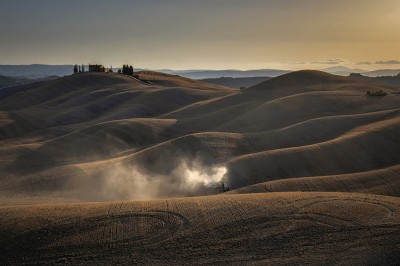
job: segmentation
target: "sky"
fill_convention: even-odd
[[[400,68],[400,0],[209,0],[106,0],[0,0],[0,64],[30,64],[35,63],[52,64],[99,63],[109,66],[118,67],[123,64],[131,64],[135,67],[155,69],[262,69],[270,68],[291,69],[319,69],[341,65],[352,68],[370,69],[387,68]]]

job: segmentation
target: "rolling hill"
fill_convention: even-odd
[[[400,174],[400,95],[396,89],[357,78],[338,76],[319,71],[304,70],[281,75],[240,91],[226,87],[153,71],[141,71],[134,77],[115,74],[86,73],[67,76],[54,80],[16,86],[0,92],[0,241],[5,248],[0,251],[0,256],[6,264],[28,264],[33,261],[38,264],[106,264],[110,261],[123,264],[223,264],[312,264],[317,261],[323,264],[362,265],[390,264],[398,259],[399,244]],[[369,96],[367,92],[383,91],[387,95]],[[22,249],[27,251],[24,256],[19,256]],[[232,191],[225,192],[227,185]]]
[[[269,77],[252,77],[236,78],[226,77],[223,77],[219,78],[213,78],[215,79],[210,78],[206,79],[202,79],[201,81],[214,84],[230,87],[238,89],[244,89],[250,87],[267,80],[271,78]]]

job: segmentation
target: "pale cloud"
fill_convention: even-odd
[[[318,61],[306,61],[288,62],[282,62],[283,64],[298,65],[307,65],[311,64],[320,65],[335,65],[344,63],[348,62],[346,60],[338,58],[339,59],[330,59]]]
[[[358,62],[355,64],[360,65],[395,65],[400,64],[400,60],[389,60],[385,61],[378,61],[372,62],[366,61]]]
[[[338,58],[340,59],[329,59],[322,61],[315,61],[309,63],[311,64],[324,64],[331,65],[345,63],[346,61],[342,59]]]

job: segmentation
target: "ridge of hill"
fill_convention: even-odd
[[[267,80],[271,78],[269,77],[250,77],[238,78],[226,77],[223,77],[219,78],[214,78],[202,79],[201,81],[214,84],[221,85],[237,89],[245,89]]]

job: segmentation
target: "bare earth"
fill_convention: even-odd
[[[71,264],[75,265],[100,264],[155,264],[180,265],[191,264],[332,265],[396,265],[400,258],[400,95],[397,89],[346,77],[340,77],[316,71],[298,71],[268,80],[242,91],[150,71],[140,72],[138,79],[115,74],[82,74],[0,90],[0,259],[4,265],[27,264]],[[385,91],[387,96],[367,96],[366,91]],[[221,178],[232,189],[224,193],[219,185]]]

